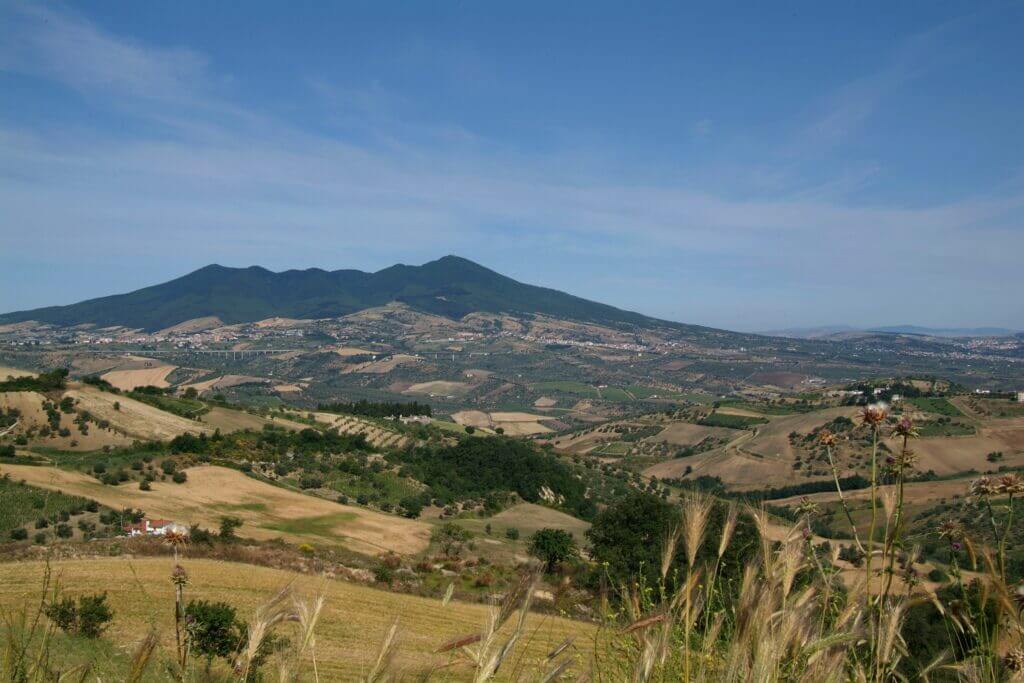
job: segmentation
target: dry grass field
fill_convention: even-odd
[[[439,645],[451,639],[482,631],[489,614],[488,606],[453,602],[444,606],[437,600],[393,593],[335,580],[325,580],[275,569],[210,560],[191,560],[186,557],[182,562],[190,576],[185,598],[225,601],[238,608],[240,617],[245,619],[288,584],[303,595],[323,594],[326,603],[317,628],[317,656],[320,681],[358,680],[371,668],[381,642],[393,622],[398,619],[399,643],[394,663],[401,680],[411,680],[435,667],[446,667],[452,660],[450,654],[434,654]],[[173,651],[173,586],[168,578],[174,565],[172,558],[68,560],[52,563],[54,574],[60,576],[62,585],[72,594],[107,591],[115,616],[108,634],[130,651],[154,626],[160,636],[161,655],[170,656]],[[595,635],[594,625],[534,613],[528,617],[523,639],[497,679],[506,681],[517,663],[528,672],[565,639],[572,638],[580,660],[586,661]],[[0,582],[0,601],[6,607],[16,606],[28,596],[38,597],[45,567],[42,561],[3,565],[4,581]],[[472,680],[471,671],[463,664],[453,664],[436,675],[439,680]]]
[[[421,358],[412,355],[402,354],[396,354],[380,360],[363,363],[354,364],[343,369],[341,373],[348,374],[353,373],[376,374],[385,374],[390,372],[399,366],[413,364],[420,362]]]
[[[167,440],[188,432],[197,433],[203,429],[202,425],[194,421],[164,411],[131,398],[101,391],[93,387],[85,385],[75,388],[71,388],[64,394],[77,400],[76,408],[88,411],[98,418],[108,420],[115,429],[127,436],[142,440]]]
[[[88,434],[82,434],[77,426],[72,423],[74,416],[63,414],[62,419],[62,426],[67,427],[71,432],[69,436],[63,437],[54,433],[45,438],[39,437],[36,443],[47,447],[72,451],[98,450],[106,446],[126,446],[131,444],[132,439],[114,429],[103,430],[94,424],[90,425]],[[20,411],[21,417],[14,433],[22,433],[31,428],[39,428],[48,424],[47,415],[43,407],[45,397],[35,392],[0,392],[0,408],[14,408]]]
[[[452,420],[461,425],[489,429],[503,428],[505,435],[516,436],[523,436],[551,432],[550,428],[540,424],[541,420],[549,419],[545,416],[519,412],[499,412],[489,413],[477,410],[464,410],[452,414]]]
[[[473,385],[468,383],[453,381],[436,380],[425,382],[417,383],[410,386],[401,393],[408,394],[441,395],[444,396],[461,396],[473,389]]]
[[[355,551],[373,555],[389,550],[402,554],[415,554],[427,548],[430,526],[426,523],[333,502],[264,483],[232,469],[214,466],[193,467],[187,470],[188,480],[183,484],[155,481],[150,492],[141,491],[137,485],[106,486],[84,473],[54,468],[4,464],[0,468],[0,472],[40,487],[90,498],[115,509],[130,507],[143,509],[150,518],[162,518],[215,529],[222,515],[234,515],[245,521],[238,535],[258,539],[283,538],[291,542],[318,545],[342,545]]]
[[[682,476],[688,466],[695,476],[706,475],[720,477],[724,482],[737,489],[753,489],[791,484],[794,479],[791,466],[797,456],[788,438],[790,432],[806,433],[838,416],[854,417],[858,409],[854,407],[839,407],[804,414],[781,416],[768,416],[770,423],[756,426],[755,430],[731,430],[736,437],[725,446],[686,458],[659,463],[645,470],[645,474],[661,478]]]
[[[38,375],[38,373],[29,370],[25,370],[7,366],[0,365],[0,381],[4,381],[9,378],[13,378],[29,376],[33,377]]]
[[[246,384],[258,383],[263,384],[271,382],[267,378],[243,375],[225,375],[199,382],[183,385],[183,388],[193,388],[201,394],[212,391],[225,389]]]
[[[169,386],[166,377],[177,367],[173,365],[159,364],[154,362],[153,366],[110,370],[100,377],[122,391],[129,391],[141,386],[153,386],[164,388]]]
[[[587,546],[585,534],[590,527],[590,523],[562,512],[543,506],[524,502],[513,506],[491,517],[457,519],[457,523],[478,535],[476,551],[494,561],[509,562],[525,562],[529,560],[527,553],[530,536],[537,531],[544,528],[557,528],[571,533],[579,545]],[[510,541],[505,534],[509,528],[516,528],[520,534],[519,541]],[[487,536],[486,528],[489,523],[492,532]]]

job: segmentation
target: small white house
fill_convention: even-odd
[[[138,523],[126,524],[122,526],[122,530],[128,535],[132,537],[147,535],[160,536],[165,535],[168,529],[174,525],[174,522],[167,520],[153,520],[145,519]]]
[[[1024,391],[1018,391],[1016,395],[1016,398],[1017,402],[1024,403]]]

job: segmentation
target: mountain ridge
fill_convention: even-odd
[[[155,331],[200,317],[214,316],[229,324],[253,322],[271,317],[307,319],[338,317],[396,301],[420,311],[457,319],[474,312],[537,314],[614,326],[657,327],[698,330],[711,328],[666,321],[567,294],[558,290],[522,283],[461,257],[450,255],[419,265],[396,264],[372,273],[351,269],[329,271],[319,268],[275,272],[257,265],[237,269],[212,263],[178,278],[127,293],[95,298],[64,306],[54,306],[0,314],[0,325],[31,320],[64,326],[92,323],[100,327],[119,326]]]

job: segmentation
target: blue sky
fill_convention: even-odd
[[[375,269],[458,254],[514,277],[656,316],[741,330],[838,323],[1024,327],[1024,125],[1024,3],[926,2],[890,3],[511,3],[10,3],[0,2],[0,312],[75,301],[161,282],[207,264]]]

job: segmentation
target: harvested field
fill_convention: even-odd
[[[499,412],[489,413],[473,410],[466,410],[452,414],[452,419],[459,424],[481,428],[491,429],[502,428],[506,434],[521,436],[551,432],[549,428],[539,422],[549,418],[545,416],[519,412]]]
[[[328,580],[270,568],[186,557],[182,563],[189,572],[188,598],[228,602],[238,608],[240,618],[247,621],[255,610],[288,584],[307,596],[322,591],[326,602],[317,627],[317,659],[321,681],[361,680],[372,667],[381,643],[394,620],[399,619],[395,668],[416,680],[425,672],[447,666],[450,656],[434,653],[441,643],[483,629],[489,614],[488,606],[454,601],[442,607],[439,600],[394,593],[337,580]],[[109,631],[111,636],[130,651],[154,624],[161,640],[155,660],[172,659],[174,646],[173,613],[173,585],[167,579],[175,563],[170,557],[137,559],[109,558],[53,562],[52,569],[63,577],[62,583],[84,593],[107,592],[116,616]],[[585,661],[592,645],[596,627],[587,623],[531,613],[524,628],[529,637],[522,640],[513,658],[518,663],[521,649],[525,651],[526,673],[561,643],[571,636]],[[0,587],[0,599],[6,607],[19,604],[27,595],[38,595],[46,565],[39,561],[4,565],[4,581]],[[443,669],[445,679],[472,680],[472,674],[464,665]],[[502,670],[497,678],[504,681],[511,672]]]
[[[225,389],[246,384],[251,384],[255,383],[264,384],[271,382],[268,378],[233,374],[218,377],[200,382],[184,385],[182,389],[193,388],[201,394],[212,391]]]
[[[982,471],[992,468],[993,464],[986,459],[987,454],[1000,451],[1005,455],[998,465],[1017,466],[1024,466],[1024,419],[990,421],[993,426],[981,427],[976,435],[955,437],[922,438],[914,441],[913,449],[919,458],[918,468],[925,471],[931,469],[940,475],[961,472],[972,468]]]
[[[259,431],[263,429],[264,425],[269,424],[294,430],[306,429],[308,425],[278,417],[266,418],[241,411],[218,407],[213,407],[210,411],[202,415],[200,419],[200,425],[206,432],[216,428],[226,433],[245,430]]]
[[[100,377],[122,391],[129,391],[141,386],[153,386],[164,388],[169,386],[166,377],[178,366],[162,364],[155,364],[149,367],[111,370]]]
[[[736,438],[735,430],[716,427],[708,427],[686,422],[670,422],[657,436],[648,438],[652,441],[663,441],[675,445],[683,446],[696,444],[708,437]]]
[[[546,396],[542,396],[534,401],[534,406],[541,409],[554,407],[558,402],[554,399]]]
[[[36,437],[32,443],[52,448],[77,451],[97,450],[107,446],[113,447],[130,445],[133,440],[114,430],[104,430],[93,424],[89,425],[88,434],[82,434],[78,426],[73,423],[74,415],[61,414],[61,426],[70,430],[70,435],[65,437],[60,436],[55,433],[48,437]],[[35,392],[0,392],[0,408],[16,408],[22,414],[14,433],[24,433],[27,429],[43,427],[48,424],[47,414],[43,408],[45,397]]]
[[[13,367],[0,365],[0,381],[4,381],[9,378],[26,377],[35,377],[38,373],[29,370],[25,370],[14,368]]]
[[[474,386],[464,382],[436,380],[414,384],[405,389],[402,393],[409,394],[418,394],[451,396],[459,396],[468,393]]]
[[[224,326],[223,320],[215,316],[206,316],[187,320],[159,331],[154,335],[163,335],[188,333],[217,328]]]
[[[909,504],[931,503],[966,496],[972,477],[967,478],[920,482],[911,482],[904,484],[904,500]],[[771,505],[789,506],[799,504],[801,500],[805,498],[820,503],[838,501],[837,493],[833,490],[800,496],[772,500]],[[858,489],[850,491],[844,491],[844,497],[848,500],[866,500],[870,498],[870,489]],[[878,490],[892,489],[888,486],[883,486]]]
[[[402,554],[415,554],[428,547],[430,526],[426,523],[352,506],[347,506],[264,483],[233,469],[215,466],[203,466],[187,469],[188,479],[184,484],[154,481],[150,492],[145,492],[132,485],[106,486],[84,473],[48,467],[1,465],[0,471],[34,485],[90,498],[115,509],[130,507],[142,509],[152,518],[171,519],[178,522],[216,528],[222,515],[229,514],[242,518],[245,523],[238,532],[240,536],[258,539],[282,538],[295,543],[342,545],[358,552],[373,554],[389,550]]]
[[[343,374],[355,373],[376,374],[385,374],[402,365],[414,364],[422,361],[420,357],[404,354],[396,354],[385,359],[352,365],[341,370]]]
[[[128,436],[142,440],[167,440],[187,432],[198,433],[203,430],[203,424],[164,411],[152,406],[124,396],[104,392],[83,384],[83,387],[70,389],[64,394],[77,400],[77,409],[86,410],[99,419],[106,419],[118,431]]]

